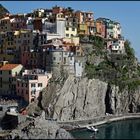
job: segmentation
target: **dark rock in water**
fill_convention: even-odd
[[[18,123],[18,117],[17,116],[7,115],[7,114],[2,118],[1,123],[1,125],[2,129],[6,130],[15,129],[17,127]]]

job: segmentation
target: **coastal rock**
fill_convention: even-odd
[[[13,139],[17,138],[26,139],[63,139],[67,138],[68,139],[72,139],[73,137],[65,130],[61,128],[60,127],[56,122],[45,120],[44,113],[42,113],[42,115],[34,119],[34,123],[33,125],[25,126],[27,127],[21,130],[20,131],[20,127],[17,129],[13,130],[11,134],[12,138]]]
[[[59,94],[54,99],[50,98],[47,99],[48,103],[46,104],[45,108],[47,108],[47,110],[52,110],[50,111],[46,111],[46,116],[52,116],[52,117],[62,121],[73,120],[78,119],[78,120],[82,119],[86,119],[90,117],[93,117],[101,115],[105,115],[105,98],[107,87],[107,83],[98,80],[92,79],[93,80],[89,80],[86,78],[80,79],[76,78],[73,76],[69,76],[61,90],[55,94]],[[53,92],[50,93],[54,94],[54,90]],[[52,87],[49,87],[49,91],[50,89]],[[51,112],[51,115],[48,113]],[[48,102],[50,101],[52,101],[53,102]]]
[[[133,113],[140,112],[140,90],[139,88],[134,91],[128,91],[127,88],[126,88],[121,91],[120,91],[118,86],[113,85],[109,85],[108,83],[100,81],[101,80],[95,79],[82,78],[80,79],[76,78],[73,76],[69,76],[62,87],[61,89],[58,85],[60,84],[51,83],[42,95],[42,99],[41,103],[46,113],[46,117],[51,118],[57,119],[60,121],[79,120],[90,119],[94,117],[103,116],[107,114],[112,114],[116,115],[120,114]]]

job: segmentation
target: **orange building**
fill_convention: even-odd
[[[93,12],[88,12],[76,11],[75,14],[78,20],[78,34],[79,34],[92,35],[90,34],[94,35],[95,33],[95,27],[93,15]]]
[[[52,8],[52,13],[55,14],[62,13],[64,9],[62,7],[56,6]]]
[[[37,30],[42,31],[42,27],[43,27],[42,23],[42,19],[40,18],[35,18],[33,22],[33,24],[34,30]]]
[[[97,20],[96,23],[96,35],[98,35],[104,38],[105,38],[106,32],[105,27],[105,23],[104,25],[103,21],[101,21]]]

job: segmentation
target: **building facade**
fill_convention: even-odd
[[[38,98],[42,90],[47,87],[48,82],[49,80],[52,76],[51,74],[44,71],[40,69],[34,69],[32,70],[25,70],[22,75],[22,77],[18,78],[16,82],[16,91],[18,96],[23,97],[24,100],[29,103],[33,101]]]
[[[3,65],[0,69],[0,91],[1,95],[16,95],[16,77],[20,75],[23,69],[23,66],[20,64],[7,64]]]

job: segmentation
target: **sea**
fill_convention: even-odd
[[[97,127],[99,131],[97,133],[91,132],[86,129],[72,130],[71,133],[74,138],[79,139],[140,139],[140,119],[131,119],[129,120],[123,120],[115,122],[113,122],[101,125],[100,126],[96,126],[96,129]]]

